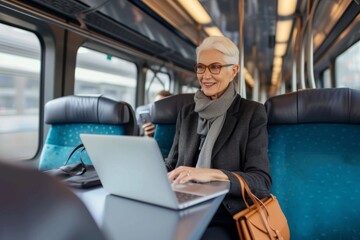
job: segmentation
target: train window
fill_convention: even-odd
[[[324,69],[323,76],[323,88],[331,88],[331,77],[330,70],[328,67],[325,71]]]
[[[147,96],[145,102],[145,104],[153,102],[157,93],[162,90],[169,90],[170,88],[170,78],[169,74],[162,72],[155,72],[151,69],[149,69],[146,74],[146,82],[145,84]]]
[[[200,88],[191,86],[185,85],[187,86],[182,86],[182,91],[180,92],[185,93],[194,93]]]
[[[135,107],[136,92],[137,74],[136,66],[134,63],[100,52],[84,47],[80,47],[77,54],[77,59],[75,75],[75,94],[103,94],[108,97],[127,102],[128,103]]]
[[[336,82],[336,87],[347,87],[356,89],[360,89],[360,70],[359,66],[360,58],[360,41],[359,41],[336,58],[335,62]]]
[[[34,33],[0,23],[0,124],[0,159],[14,161],[34,158],[36,154],[39,146],[39,118],[40,96],[41,47],[39,39]]]

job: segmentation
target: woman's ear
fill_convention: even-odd
[[[239,71],[240,68],[238,64],[234,64],[233,68],[232,69],[234,75],[232,76],[236,77],[235,76]]]
[[[237,64],[234,64],[233,69],[234,76],[239,72],[240,68],[241,67]]]

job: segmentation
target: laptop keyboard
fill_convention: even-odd
[[[175,193],[179,203],[182,203],[192,200],[202,197],[203,196],[188,193],[175,191]]]

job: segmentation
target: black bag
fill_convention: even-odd
[[[59,179],[68,185],[72,187],[83,188],[87,188],[101,185],[100,180],[93,166],[91,165],[86,165],[81,158],[81,154],[85,149],[84,145],[81,144],[74,148],[74,149],[70,154],[64,165],[57,169],[49,170],[44,172]],[[70,159],[75,152],[81,149],[80,158],[80,163],[70,164],[72,165],[67,165]]]

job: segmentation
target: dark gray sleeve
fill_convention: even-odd
[[[243,171],[236,172],[241,175],[245,180],[254,194],[258,197],[261,198],[268,196],[271,185],[270,166],[268,158],[268,144],[267,121],[267,116],[263,105],[259,104],[255,110],[250,122],[248,137],[244,162],[244,166]],[[241,196],[240,185],[236,177],[229,171],[223,170],[224,173],[229,177],[231,184],[230,191],[229,193],[237,196]]]

